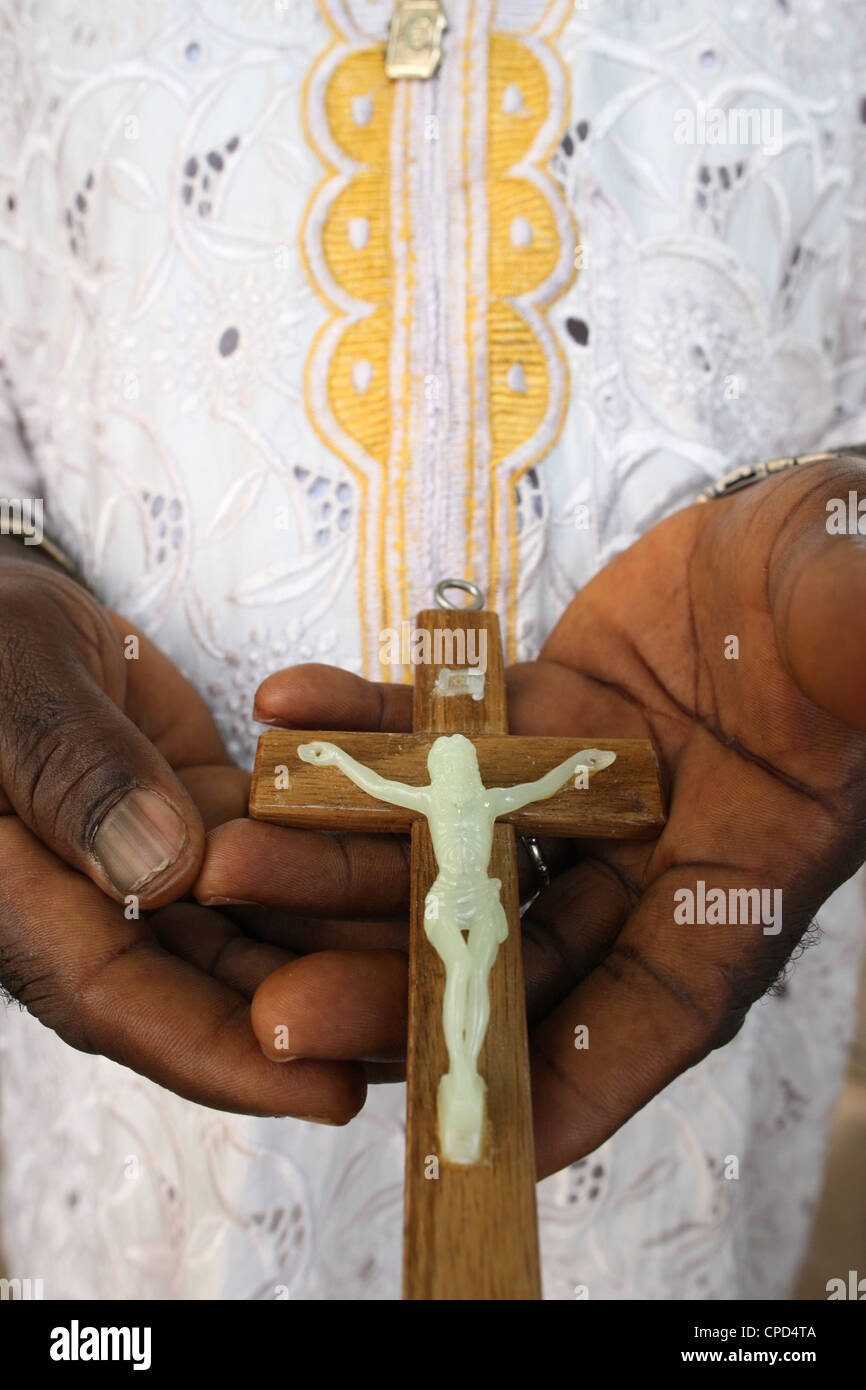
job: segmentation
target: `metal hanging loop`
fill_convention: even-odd
[[[437,585],[435,591],[435,601],[439,607],[447,610],[470,611],[482,609],[484,605],[484,595],[482,590],[475,584],[470,581],[454,578],[441,580]],[[445,596],[448,589],[458,589],[466,593],[470,596],[471,601],[466,604],[456,604]]]

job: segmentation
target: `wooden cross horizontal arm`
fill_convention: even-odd
[[[513,735],[473,735],[482,780],[486,786],[508,786],[535,780],[584,747],[599,747],[616,753],[615,763],[581,789],[570,784],[547,800],[501,816],[518,833],[557,837],[648,839],[659,833],[665,818],[652,746],[645,741],[588,737],[521,737]],[[253,777],[249,814],[254,818],[299,828],[369,832],[407,832],[422,813],[376,800],[352,783],[335,767],[318,767],[301,761],[296,752],[300,744],[317,741],[334,742],[353,758],[385,777],[418,786],[428,784],[427,755],[438,734],[389,734],[361,732],[274,730],[261,735]]]

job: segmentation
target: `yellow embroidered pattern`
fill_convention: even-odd
[[[389,447],[388,341],[389,337],[390,264],[388,220],[389,184],[389,143],[393,86],[384,77],[382,50],[376,48],[353,52],[335,68],[325,88],[325,113],[336,145],[363,168],[331,199],[320,229],[322,258],[334,282],[354,300],[368,303],[372,312],[348,325],[338,339],[328,365],[327,394],[337,423],[371,457],[384,465]],[[354,362],[369,362],[371,369],[369,384],[361,391],[351,372]],[[360,103],[369,102],[369,117],[360,125],[352,115]],[[353,238],[353,228],[363,228],[363,232]],[[339,314],[341,306],[335,303],[331,307]]]
[[[393,679],[394,671],[378,667],[379,633],[430,602],[423,580],[425,545],[431,548],[427,571],[441,563],[443,546],[503,611],[510,658],[514,655],[517,542],[514,511],[514,482],[550,448],[559,432],[567,400],[565,363],[544,314],[573,277],[575,229],[544,165],[562,132],[568,108],[566,75],[547,37],[531,47],[515,32],[490,31],[490,0],[470,0],[452,15],[453,61],[462,63],[452,90],[453,119],[463,122],[462,144],[447,171],[454,203],[465,197],[465,277],[435,281],[450,323],[463,322],[463,364],[446,355],[447,370],[467,399],[462,425],[447,438],[448,487],[466,498],[437,547],[416,478],[423,469],[424,404],[429,379],[417,346],[423,311],[419,251],[443,209],[424,204],[413,184],[413,165],[433,154],[417,138],[424,83],[388,80],[384,71],[384,43],[364,42],[335,0],[319,0],[335,35],[308,76],[305,104],[306,134],[327,169],[306,210],[302,239],[308,274],[329,315],[311,345],[305,376],[306,409],[321,439],[348,465],[359,484],[359,593],[366,673]],[[471,44],[486,43],[486,97],[480,108]],[[487,215],[479,215],[472,190],[480,185]],[[438,121],[452,120],[447,104]],[[478,148],[485,152],[478,177]]]

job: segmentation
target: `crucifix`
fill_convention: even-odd
[[[663,825],[664,811],[652,744],[639,740],[509,736],[507,729],[504,665],[497,616],[480,608],[481,592],[465,581],[445,581],[437,587],[438,608],[419,612],[410,645],[415,672],[412,734],[270,730],[259,741],[250,800],[251,817],[307,829],[398,832],[411,834],[411,884],[404,1243],[404,1297],[408,1299],[538,1299],[541,1289],[515,836],[651,838]],[[470,591],[475,607],[456,608],[446,596],[453,587]]]

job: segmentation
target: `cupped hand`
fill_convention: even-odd
[[[709,505],[689,508],[661,523],[604,569],[570,604],[536,660],[509,670],[509,725],[513,733],[571,735],[604,748],[606,737],[652,738],[670,807],[666,826],[653,841],[547,842],[554,880],[523,920],[538,1170],[542,1177],[593,1150],[676,1076],[735,1035],[752,1003],[772,986],[821,903],[866,857],[866,545],[862,536],[829,532],[827,503],[866,489],[866,469],[854,459],[814,463]],[[202,901],[240,899],[268,907],[239,909],[249,931],[296,955],[262,981],[253,999],[253,1023],[265,1055],[276,1056],[274,1037],[288,1025],[295,1056],[394,1063],[406,1045],[406,846],[391,837],[315,835],[246,821],[215,830],[196,890]],[[278,673],[260,687],[257,713],[274,726],[405,731],[411,724],[409,688],[371,682],[319,665]],[[707,891],[755,890],[780,911],[755,922],[683,921],[684,899],[703,881]]]
[[[100,606],[85,590],[44,563],[3,553],[0,557],[0,987],[72,1046],[115,1059],[186,1097],[218,1108],[255,1113],[308,1116],[340,1124],[363,1104],[366,1082],[358,1064],[307,1061],[289,1071],[265,1059],[249,1025],[250,1000],[257,986],[289,958],[279,949],[257,941],[239,941],[229,919],[183,899],[199,872],[207,828],[244,813],[250,779],[230,762],[206,705],[168,659],[126,620]]]

